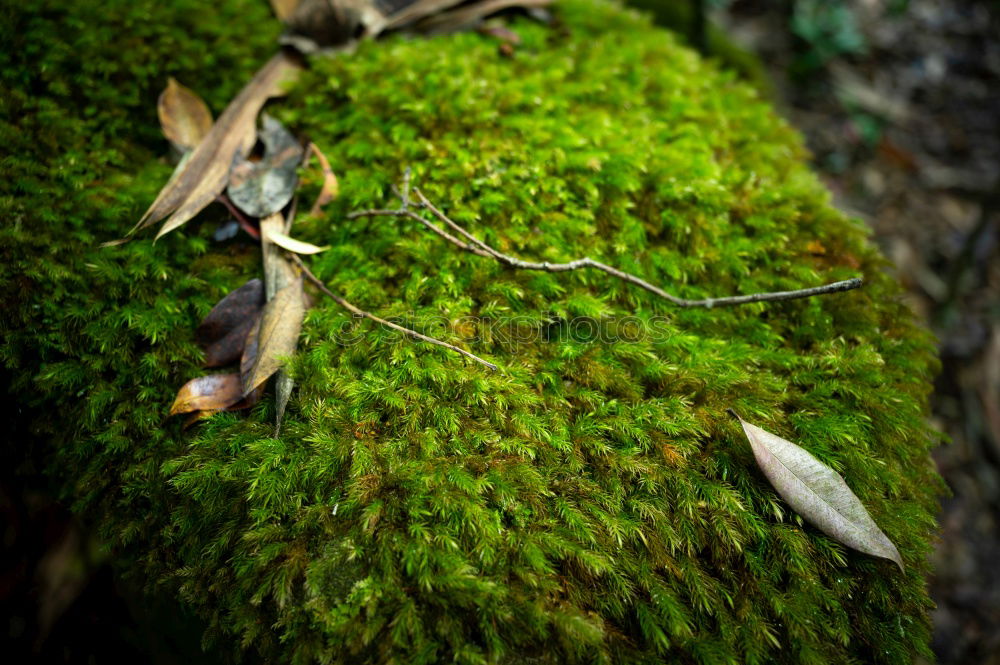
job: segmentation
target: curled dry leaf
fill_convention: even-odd
[[[198,377],[189,381],[180,389],[170,410],[169,415],[199,411],[217,411],[225,409],[243,400],[244,396],[239,374],[220,374]]]
[[[190,154],[190,158],[163,189],[135,227],[133,232],[169,217],[158,234],[157,238],[182,225],[193,217],[212,201],[225,187],[234,157],[247,155],[255,139],[254,122],[266,99],[282,93],[282,84],[299,70],[300,66],[294,58],[283,51],[275,55],[254,77],[229,105],[215,123],[204,138]]]
[[[759,466],[774,488],[797,513],[826,534],[847,546],[867,554],[892,560],[903,570],[903,563],[897,548],[878,527],[856,495],[852,492],[842,477],[801,447],[749,423],[730,411],[741,423]]]
[[[198,327],[196,334],[197,341],[206,350],[205,367],[223,366],[237,361],[241,358],[248,333],[258,319],[265,303],[263,282],[258,279],[252,279],[220,300]]]
[[[318,246],[292,238],[278,231],[271,230],[266,233],[267,240],[289,251],[299,254],[315,254],[329,249],[329,246]]]
[[[252,366],[243,378],[243,394],[247,394],[262,384],[271,376],[281,368],[283,359],[294,355],[305,311],[302,294],[302,278],[297,278],[295,282],[279,290],[264,308],[256,338],[257,346],[257,356]]]
[[[303,149],[293,136],[276,119],[264,114],[259,135],[265,147],[264,156],[260,162],[240,161],[230,171],[227,193],[231,201],[245,213],[253,217],[263,217],[278,212],[288,204],[294,195],[297,182],[297,169],[302,159]]]
[[[339,183],[326,157],[314,143],[310,143],[307,148],[307,152],[304,162],[307,162],[311,155],[315,155],[317,160],[320,164],[323,175],[323,184],[320,192],[310,211],[310,215],[315,216],[320,214],[323,206],[336,198],[339,192]]]
[[[210,130],[212,125],[212,116],[206,104],[197,94],[170,77],[167,86],[159,96],[157,107],[158,115],[164,135],[181,153],[194,149]]]
[[[299,4],[300,0],[270,0],[270,4],[275,15],[280,21],[286,21],[296,10]]]
[[[210,409],[191,412],[191,414],[185,421],[183,425],[183,429],[187,429],[196,423],[217,413],[224,412],[238,411],[250,408],[260,401],[264,391],[262,385],[235,403],[220,409]]]

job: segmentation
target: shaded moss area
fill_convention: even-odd
[[[213,243],[213,210],[176,234],[102,250],[95,246],[128,230],[169,174],[156,133],[155,96],[169,73],[206,96],[215,111],[271,52],[274,29],[262,6],[221,3],[231,19],[203,24],[175,7],[105,10],[84,24],[120,37],[152,29],[135,57],[84,31],[60,43],[45,28],[89,14],[54,2],[18,15],[5,27],[37,52],[5,54],[2,138],[16,148],[4,162],[0,287],[5,309],[0,354],[15,391],[43,415],[35,425],[51,439],[50,466],[79,511],[97,523],[126,567],[189,601],[207,618],[209,635],[284,662],[904,663],[928,649],[927,563],[940,484],[927,453],[936,440],[923,421],[935,360],[930,336],[915,325],[864,230],[832,208],[826,191],[806,167],[800,139],[745,85],[705,64],[642,17],[597,0],[561,2],[557,27],[514,21],[523,43],[511,59],[481,34],[363,44],[353,56],[317,61],[290,97],[270,110],[325,150],[341,180],[341,196],[320,218],[299,217],[295,236],[333,249],[307,260],[330,287],[365,309],[457,344],[500,365],[497,373],[359,320],[324,300],[309,312],[292,370],[298,385],[279,439],[268,399],[247,416],[222,414],[187,434],[164,417],[176,388],[202,371],[192,332],[214,301],[259,272],[259,252],[246,242]],[[802,445],[841,473],[903,554],[908,570],[847,550],[796,519],[757,471],[747,443],[725,408]],[[455,219],[501,250],[536,260],[600,259],[689,298],[799,288],[864,274],[865,289],[821,298],[731,309],[681,310],[600,273],[523,273],[460,251],[408,220],[344,217],[351,209],[394,205],[389,189],[411,165],[415,184]]]

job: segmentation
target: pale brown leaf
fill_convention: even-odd
[[[258,348],[258,344],[261,316],[258,316],[255,320],[245,339],[243,351],[240,362],[240,370],[241,384],[246,383],[256,363]]]
[[[151,225],[169,216],[157,238],[187,222],[212,201],[225,187],[234,157],[242,157],[249,153],[255,139],[254,122],[261,108],[268,98],[281,94],[283,84],[300,69],[300,64],[283,51],[273,57],[254,77],[228,106],[193,152],[185,167],[164,188],[133,230]]]
[[[849,547],[874,556],[893,560],[903,571],[903,562],[896,547],[874,522],[863,505],[841,476],[802,448],[743,420],[733,413],[740,421],[754,453],[757,463],[774,488],[797,514],[834,539]]]
[[[270,0],[271,7],[276,17],[282,21],[286,21],[295,11],[299,4],[300,0]]]
[[[468,28],[484,17],[512,7],[521,7],[525,8],[542,7],[552,4],[553,0],[481,0],[483,1],[464,5],[450,10],[426,14],[422,17],[418,17],[419,21],[416,26],[419,31],[426,34],[441,34],[453,32]],[[395,21],[390,21],[390,27],[395,27]],[[429,3],[435,0],[424,0]],[[411,7],[421,4],[419,2]]]
[[[256,389],[235,403],[225,408],[204,410],[191,412],[191,415],[187,418],[183,424],[183,429],[187,429],[198,422],[208,418],[217,413],[224,412],[238,411],[250,408],[260,401],[264,391],[263,385]]]
[[[286,233],[287,225],[281,213],[275,213],[260,220],[260,228],[265,280],[265,291],[267,300],[272,299],[277,291],[293,283],[297,279],[297,274],[281,249],[268,239],[273,233]]]
[[[266,232],[266,238],[271,242],[289,251],[299,254],[309,255],[318,253],[329,249],[329,246],[320,247],[309,243],[292,238],[278,231],[271,230]]]
[[[310,155],[315,155],[321,167],[323,175],[323,184],[320,192],[310,211],[310,215],[316,216],[322,211],[322,207],[336,198],[339,193],[339,183],[326,157],[313,142],[307,148],[306,162]]]
[[[257,359],[243,381],[243,394],[247,394],[265,381],[281,368],[284,359],[294,355],[305,311],[303,302],[301,278],[297,278],[295,282],[279,290],[264,308],[257,337]]]
[[[212,116],[206,104],[195,92],[177,82],[174,78],[170,77],[167,86],[159,96],[157,107],[158,115],[164,135],[182,152],[194,149],[210,130],[212,125]]]
[[[241,381],[246,382],[249,378],[255,366],[259,346],[258,342],[260,330],[261,317],[258,317],[246,338],[243,354],[240,364]],[[283,415],[293,387],[293,381],[284,369],[277,371],[276,378],[276,436],[280,429]],[[265,385],[262,381],[247,397],[251,405],[257,401],[264,390]]]
[[[241,401],[244,396],[239,374],[220,374],[198,377],[188,382],[180,389],[170,410],[169,415],[199,411],[216,411],[225,409]]]
[[[276,233],[284,235],[291,223],[292,219],[285,220],[279,212],[260,220],[261,240],[265,274],[265,289],[269,302],[280,290],[297,286],[304,307],[304,293],[301,280],[280,247],[268,239]],[[294,384],[290,376],[284,369],[277,371],[275,380],[276,388],[276,434],[280,429],[284,412]]]

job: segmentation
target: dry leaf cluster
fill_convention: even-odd
[[[312,255],[324,249],[288,236],[292,218],[281,213],[292,202],[297,185],[297,170],[309,155],[315,155],[323,173],[323,187],[311,212],[316,214],[337,195],[337,181],[323,153],[311,143],[307,151],[279,121],[264,114],[259,132],[254,131],[252,122],[264,100],[275,91],[274,84],[287,69],[285,60],[272,60],[212,127],[211,114],[198,95],[171,79],[159,99],[158,112],[164,134],[182,157],[175,172],[139,225],[148,225],[173,212],[159,236],[181,225],[213,200],[220,200],[262,244],[265,280],[253,279],[221,300],[198,327],[197,338],[205,351],[205,367],[221,367],[239,362],[239,372],[198,377],[181,387],[169,414],[190,413],[189,423],[216,412],[249,408],[259,400],[267,380],[277,373],[277,424],[278,428],[291,392],[292,380],[280,367],[294,353],[305,310],[302,278],[282,250]],[[258,162],[247,159],[257,139],[263,146],[263,156]],[[222,162],[229,162],[228,170],[221,169]]]

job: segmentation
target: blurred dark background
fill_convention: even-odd
[[[933,399],[933,424],[951,440],[934,455],[953,495],[943,501],[932,589],[935,628],[934,649],[943,665],[1000,665],[1000,247],[1000,2],[939,0],[632,0],[695,47],[755,83],[805,136],[818,170],[841,209],[869,223],[875,240],[892,260],[913,309],[937,335],[943,364]],[[220,662],[224,654],[201,651],[201,624],[170,599],[143,596],[140,580],[121,579],[101,553],[98,535],[87,532],[54,497],[23,448],[32,446],[33,434],[20,428],[30,419],[14,415],[0,459],[0,513],[3,523],[3,557],[0,563],[0,601],[8,662],[105,664],[127,658],[158,664]]]
[[[880,247],[892,260],[913,309],[938,336],[942,367],[933,398],[933,424],[951,439],[933,455],[953,495],[942,502],[941,537],[934,558],[934,648],[941,664],[1000,664],[1000,351],[1000,3],[945,0],[792,0],[781,2],[740,0],[716,4],[711,16],[734,42],[759,55],[766,67],[780,111],[804,133],[816,166],[841,209],[868,222]]]

